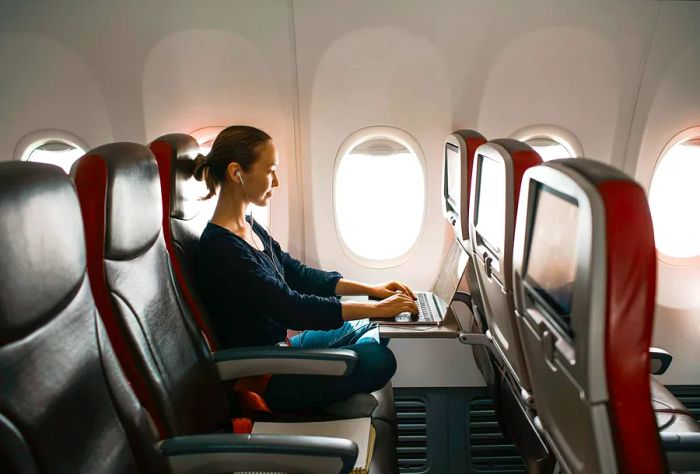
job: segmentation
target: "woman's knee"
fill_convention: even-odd
[[[358,354],[358,360],[351,376],[357,377],[367,383],[367,391],[378,390],[388,383],[395,373],[397,366],[396,360],[392,351],[386,346],[379,344],[356,344],[345,348],[353,350]]]

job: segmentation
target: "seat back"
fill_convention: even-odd
[[[514,279],[518,319],[540,420],[552,448],[565,471],[575,473],[609,473],[666,472],[650,398],[650,363],[649,356],[655,296],[656,256],[651,219],[643,188],[619,171],[599,162],[578,158],[552,161],[526,172],[521,189],[514,248]]]
[[[506,369],[517,385],[526,390],[530,390],[530,381],[522,353],[520,338],[515,320],[512,287],[512,247],[518,196],[522,175],[528,169],[543,162],[540,157],[529,145],[510,139],[497,139],[480,146],[476,151],[476,159],[473,167],[469,224],[470,241],[485,318],[496,349],[502,354]]]
[[[96,148],[77,161],[72,170],[82,208],[88,243],[88,268],[92,288],[111,339],[115,341],[116,354],[123,363],[140,399],[154,416],[163,436],[213,432],[226,427],[230,415],[225,393],[210,353],[190,312],[180,295],[172,272],[168,253],[161,228],[162,220],[161,195],[157,165],[151,151],[144,146],[132,143],[115,143]]]
[[[163,461],[153,447],[156,437],[150,426],[147,413],[141,408],[118,365],[93,301],[85,268],[85,244],[78,200],[69,179],[60,168],[45,164],[21,162],[0,162],[0,278],[0,426],[0,471],[16,473],[101,472],[120,473],[143,472],[165,472]]]
[[[442,181],[443,197],[442,201],[443,215],[453,227],[456,238],[463,243],[469,240],[469,230],[468,221],[469,217],[470,185],[474,159],[476,149],[487,141],[478,131],[462,129],[454,132],[445,138],[444,144],[443,176]]]
[[[208,221],[202,217],[203,203],[200,199],[208,193],[205,183],[194,179],[194,160],[199,152],[199,146],[194,138],[185,134],[169,134],[158,138],[148,145],[158,164],[162,196],[163,218],[162,224],[164,237],[176,278],[179,284],[184,298],[210,348],[215,351],[218,347],[205,307],[198,295],[194,280],[196,257],[199,239]]]

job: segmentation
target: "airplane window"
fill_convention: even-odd
[[[68,174],[72,165],[78,158],[85,154],[85,151],[78,147],[75,147],[63,142],[57,141],[52,141],[39,146],[32,151],[27,158],[27,161],[46,163],[55,165],[60,167]]]
[[[409,140],[399,140],[391,136],[374,135],[362,137],[349,146],[342,147],[336,166],[334,186],[334,201],[336,225],[342,242],[352,257],[367,266],[379,267],[395,265],[408,256],[416,244],[423,225],[425,205],[425,179],[423,165],[416,152],[418,145],[411,136]]]
[[[526,141],[526,143],[532,147],[541,157],[545,162],[553,159],[564,158],[571,158],[572,156],[569,150],[563,145],[557,141],[547,138],[534,138]]]
[[[85,154],[85,150],[79,147],[60,141],[49,141],[34,148],[27,157],[26,161],[45,163],[52,164],[60,167],[68,174],[73,163],[80,157]]]
[[[90,148],[82,139],[68,132],[57,130],[39,130],[30,133],[21,138],[15,148],[14,159],[24,161],[38,162],[56,165],[63,169],[68,174],[72,165],[77,159],[86,153]]]
[[[525,127],[513,133],[511,138],[525,142],[533,148],[541,157],[546,162],[554,159],[565,158],[571,158],[584,156],[582,146],[577,137],[570,131],[562,127],[551,125],[535,125]]]
[[[216,137],[225,127],[223,126],[211,126],[198,129],[189,134],[196,140],[199,145],[199,153],[206,156],[210,151]],[[262,207],[251,204],[250,209],[256,222],[257,222],[267,229],[269,229],[270,217],[270,206]],[[213,214],[217,201],[216,196],[206,201],[205,201],[199,217],[209,220]]]
[[[696,203],[700,201],[700,188],[697,184],[700,177],[700,132],[669,147],[661,157],[653,174],[649,190],[649,202],[653,223],[657,250],[664,255],[674,258],[684,259],[700,255],[700,220],[694,217],[692,211]]]

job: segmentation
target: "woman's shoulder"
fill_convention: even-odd
[[[211,252],[220,255],[222,251],[234,253],[243,255],[247,255],[250,251],[249,246],[239,237],[229,230],[213,223],[209,222],[204,229],[199,240],[199,248],[200,252],[205,254]]]

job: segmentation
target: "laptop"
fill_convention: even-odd
[[[407,312],[401,313],[394,318],[381,319],[377,320],[383,324],[418,325],[439,325],[447,312],[447,303],[433,292],[414,292],[417,298],[416,304],[418,308],[418,315],[413,315]]]
[[[440,325],[447,313],[449,303],[453,298],[467,262],[466,253],[459,243],[453,242],[451,247],[443,263],[441,271],[433,288],[433,292],[414,292],[417,298],[416,303],[419,311],[418,315],[412,315],[407,312],[402,313],[393,318],[375,320],[384,324],[407,325]]]

